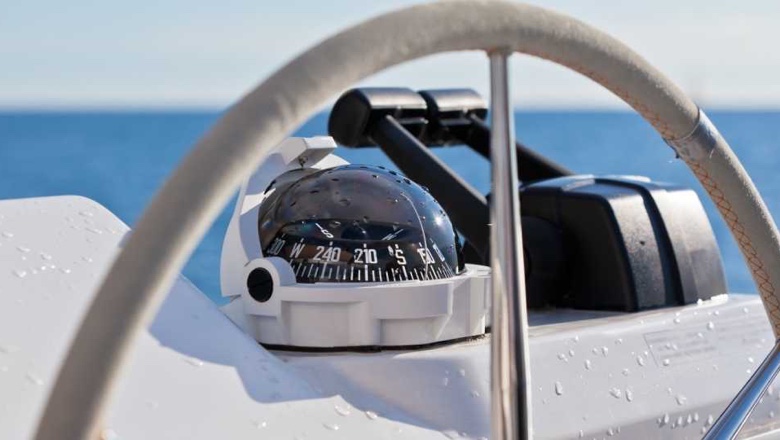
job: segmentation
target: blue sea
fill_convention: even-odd
[[[193,144],[219,118],[219,112],[167,112],[114,111],[110,112],[0,112],[0,199],[72,194],[86,196],[104,205],[130,226],[136,222],[156,191]],[[517,137],[527,145],[580,173],[644,175],[656,180],[677,183],[695,188],[703,199],[707,196],[687,169],[644,120],[630,112],[519,112],[515,114]],[[780,112],[735,112],[711,111],[710,116],[740,157],[774,214],[780,216],[780,147]],[[232,210],[232,201],[214,224],[184,269],[184,273],[212,300],[222,304],[219,289],[219,260],[222,241]],[[712,204],[705,200],[722,252],[730,290],[734,292],[755,292],[755,287],[733,240]],[[435,150],[437,154],[482,192],[489,189],[489,163],[463,146]],[[352,150],[341,148],[336,153],[351,162],[393,166],[378,149]],[[322,113],[300,127],[295,134],[301,136],[324,135],[328,116]]]

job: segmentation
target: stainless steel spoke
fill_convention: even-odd
[[[703,438],[707,440],[735,439],[748,417],[780,370],[780,341],[778,341],[762,363]]]
[[[491,378],[491,419],[492,440],[527,439],[531,437],[531,395],[528,347],[528,334],[525,292],[525,280],[520,222],[520,209],[514,132],[508,80],[508,51],[494,51],[489,53],[491,88],[491,154],[492,176],[491,231],[492,307]]]

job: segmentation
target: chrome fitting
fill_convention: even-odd
[[[678,156],[688,162],[699,162],[706,158],[709,158],[718,143],[723,141],[722,137],[716,128],[703,111],[699,108],[698,121],[691,133],[679,139],[674,140],[668,139],[664,139],[667,144],[676,152]]]

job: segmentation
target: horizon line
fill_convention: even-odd
[[[230,106],[187,104],[162,105],[158,104],[75,104],[53,105],[5,105],[0,102],[0,114],[16,114],[95,113],[204,113],[218,114],[225,112]],[[581,106],[577,105],[526,105],[513,106],[513,113],[637,113],[634,109],[626,105]],[[780,112],[780,103],[775,105],[764,105],[758,104],[753,106],[741,105],[711,105],[699,106],[708,112],[741,112],[752,113],[765,112],[769,113]],[[329,112],[332,107],[331,104],[311,116]]]

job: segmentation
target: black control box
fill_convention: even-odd
[[[727,291],[723,267],[714,234],[699,198],[693,190],[673,185],[653,182],[643,178],[615,176],[606,177],[570,176],[535,183],[524,188],[521,195],[528,288],[529,307],[552,306],[594,310],[635,311],[692,303]]]

